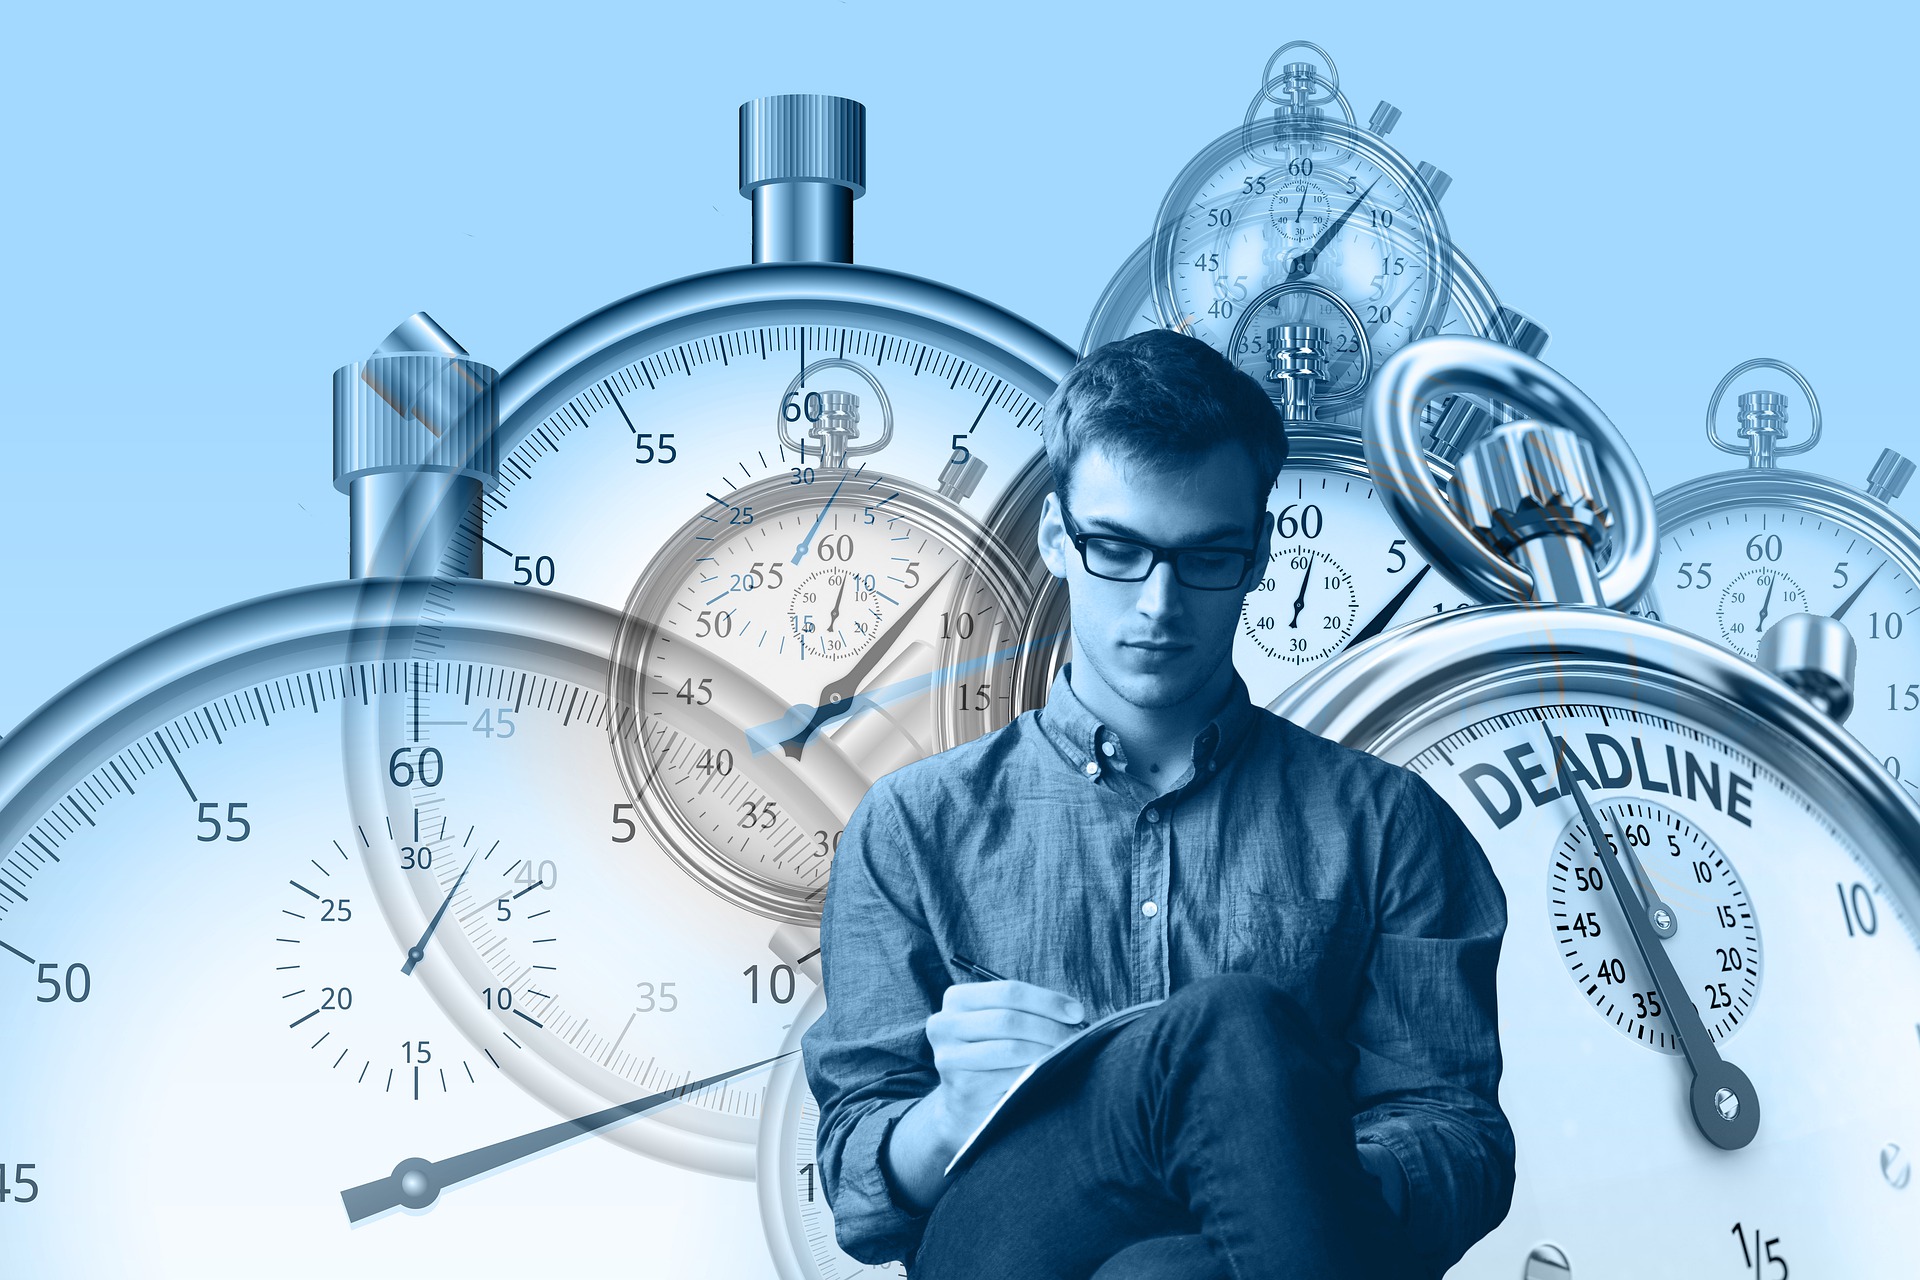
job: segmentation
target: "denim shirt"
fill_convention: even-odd
[[[1164,792],[1125,771],[1121,742],[1071,691],[1069,665],[1055,676],[1046,705],[983,737],[879,778],[854,811],[836,851],[821,924],[826,1010],[802,1038],[804,1069],[818,1106],[817,1165],[843,1250],[862,1262],[911,1261],[927,1218],[898,1201],[878,1159],[895,1122],[940,1081],[923,1027],[951,983],[973,980],[946,960],[957,952],[997,972],[1079,996],[1092,1018],[1219,972],[1252,971],[1276,980],[1342,1050],[1358,1156],[1400,1210],[1420,1259],[1437,1276],[1506,1216],[1514,1183],[1514,1137],[1496,1098],[1502,1063],[1496,1024],[1496,966],[1506,923],[1506,897],[1475,837],[1423,779],[1402,767],[1329,741],[1253,704],[1238,674],[1224,708],[1195,738],[1188,770]]]

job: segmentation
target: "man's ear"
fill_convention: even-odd
[[[1073,547],[1061,520],[1058,494],[1050,491],[1044,497],[1036,534],[1038,550],[1046,567],[1054,577],[1064,580],[1067,576],[1067,556]]]

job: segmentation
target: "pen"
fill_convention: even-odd
[[[1008,981],[1005,977],[981,965],[962,955],[955,953],[949,957],[952,963],[984,980],[993,981]],[[1090,1024],[1084,1019],[1072,1025],[1076,1029],[1084,1029]]]

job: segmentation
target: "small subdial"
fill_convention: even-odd
[[[1329,199],[1318,185],[1309,181],[1299,180],[1284,183],[1271,191],[1269,216],[1272,227],[1281,234],[1289,246],[1311,244],[1324,232],[1332,217]]]
[[[1353,632],[1358,612],[1358,596],[1350,573],[1325,552],[1308,545],[1295,544],[1273,550],[1266,573],[1253,591],[1248,593],[1243,610],[1243,628],[1250,639],[1268,656],[1297,664],[1316,661],[1338,650]]]
[[[1722,592],[1717,613],[1721,636],[1726,644],[1748,659],[1756,659],[1761,635],[1770,623],[1789,613],[1809,612],[1806,593],[1790,575],[1774,567],[1759,567],[1742,572],[1730,580]]]
[[[855,655],[867,648],[884,629],[883,605],[889,601],[879,587],[878,574],[845,565],[835,565],[810,572],[794,586],[788,608],[788,633],[801,647],[802,652],[830,660]]]
[[[1594,805],[1624,871],[1631,877],[1636,860],[1676,926],[1663,945],[1714,1042],[1724,1042],[1746,1021],[1760,992],[1762,950],[1757,919],[1745,887],[1733,866],[1706,835],[1681,816],[1661,806],[1636,799],[1618,799]],[[1575,818],[1556,842],[1548,888],[1550,926],[1570,975],[1589,1003],[1624,1036],[1667,1054],[1681,1053],[1675,1031],[1583,823]],[[1621,850],[1610,829],[1617,823],[1628,844]]]
[[[497,912],[493,897],[509,902],[523,889],[508,875],[483,863],[487,848],[466,831],[467,847],[434,816],[421,823],[418,813],[406,837],[382,838],[358,827],[352,837],[323,844],[289,867],[274,929],[272,954],[281,1022],[319,1068],[349,1087],[409,1101],[426,1101],[483,1083],[499,1064],[483,1050],[476,1050],[439,1008],[415,971],[423,964],[445,963],[438,953],[463,920],[481,909],[474,897],[487,894],[486,909]],[[402,869],[434,876],[445,886],[447,907],[412,945],[397,943],[380,910],[361,859],[392,858]]]

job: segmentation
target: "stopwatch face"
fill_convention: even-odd
[[[1656,1256],[1663,1274],[1753,1274],[1755,1251],[1822,1274],[1887,1274],[1920,1243],[1906,1170],[1920,1133],[1920,1103],[1908,1085],[1920,1060],[1920,949],[1914,857],[1920,820],[1852,742],[1777,684],[1673,630],[1591,610],[1493,606],[1421,626],[1334,667],[1274,706],[1281,714],[1413,770],[1435,789],[1477,837],[1503,887],[1509,915],[1498,968],[1503,1108],[1517,1136],[1517,1186],[1508,1218],[1471,1250],[1451,1274],[1507,1278],[1536,1260],[1564,1259],[1574,1275],[1624,1273]],[[1726,1151],[1705,1140],[1688,1109],[1688,1064],[1674,1052],[1669,1008],[1690,1000],[1720,1053],[1750,1077],[1761,1119],[1752,1143]],[[1675,931],[1663,945],[1684,991],[1662,990],[1640,962],[1611,880],[1595,874],[1594,846],[1554,768],[1562,750],[1610,835],[1628,875],[1645,880]]]
[[[1869,522],[1858,515],[1878,503],[1825,478],[1793,472],[1733,473],[1716,486],[1710,478],[1681,486],[1659,498],[1658,603],[1660,618],[1753,660],[1767,627],[1789,614],[1810,612],[1840,618],[1856,643],[1855,705],[1846,723],[1914,797],[1920,797],[1920,662],[1910,630],[1920,630],[1920,588],[1916,588],[1916,548],[1884,509]]]
[[[673,541],[698,553],[657,557],[627,603],[617,666],[627,684],[616,690],[617,752],[643,818],[691,874],[737,906],[792,923],[817,923],[834,848],[869,779],[958,740],[949,706],[972,691],[941,669],[945,640],[1010,634],[1029,611],[1025,570],[981,528],[937,494],[863,465],[774,478],[736,490],[734,503],[747,517],[719,526],[699,515]]]
[[[1308,295],[1289,297],[1274,291],[1292,282],[1323,286],[1344,301],[1361,324],[1375,364],[1438,324],[1448,300],[1450,264],[1444,220],[1426,187],[1397,153],[1367,132],[1330,120],[1278,117],[1226,134],[1195,158],[1171,186],[1157,218],[1151,267],[1157,312],[1162,322],[1204,338],[1257,378],[1266,374],[1266,344],[1237,351],[1234,338],[1246,308],[1272,307],[1273,319],[1260,314],[1253,323],[1317,322],[1312,315],[1292,316],[1290,311],[1315,308]],[[1355,367],[1334,370],[1336,394],[1368,374]],[[1358,343],[1346,363],[1358,360]]]
[[[534,1050],[518,1011],[588,1040],[611,1010],[578,998],[568,979],[601,958],[572,948],[593,927],[593,857],[636,847],[608,845],[610,803],[619,793],[602,741],[570,758],[599,772],[590,813],[555,792],[514,791],[519,805],[473,804],[476,788],[405,827],[356,830],[339,787],[342,716],[367,713],[405,675],[346,662],[356,591],[344,585],[270,597],[163,635],[94,673],[0,742],[0,1019],[8,1029],[0,1087],[10,1101],[0,1168],[0,1271],[8,1275],[260,1275],[340,1276],[583,1274],[621,1258],[691,1273],[758,1274],[765,1248],[732,1228],[755,1205],[750,1184],[636,1156],[619,1142],[593,1138],[447,1190],[430,1210],[349,1224],[341,1192],[386,1176],[404,1158],[444,1159],[554,1124],[555,1110],[515,1084]],[[461,730],[501,748],[547,736],[565,713],[536,708],[561,683],[532,644],[518,666],[473,664],[475,703]],[[637,947],[623,979],[678,982],[682,1014],[703,998],[695,969],[722,961],[665,900],[626,913],[619,933]],[[376,866],[398,867],[411,856],[422,878],[467,878],[411,974],[402,970],[419,936],[390,928],[371,882]],[[510,990],[513,1012],[478,1023],[447,1011],[428,982],[465,937],[483,937],[497,968],[469,988],[474,1003]],[[693,1046],[728,1022],[711,1012],[681,1037],[639,1013],[620,1050],[655,1064],[638,1078],[681,1077],[708,1064]],[[520,737],[487,739],[470,725],[519,699]],[[727,955],[729,1015],[754,1013],[740,969],[756,957]],[[500,1230],[530,1214],[561,1227],[556,1233]],[[518,807],[539,812],[518,830],[491,820]],[[474,751],[447,757],[482,779]],[[765,1043],[777,1043],[786,1015],[768,1019]]]
[[[779,1063],[770,1079],[760,1150],[759,1185],[763,1226],[779,1280],[905,1280],[903,1263],[867,1264],[854,1260],[838,1248],[833,1215],[819,1182],[817,1155],[818,1109],[807,1082],[800,1056]],[[824,993],[816,990],[798,1015],[785,1048],[798,1048],[801,1036],[824,1009]]]

